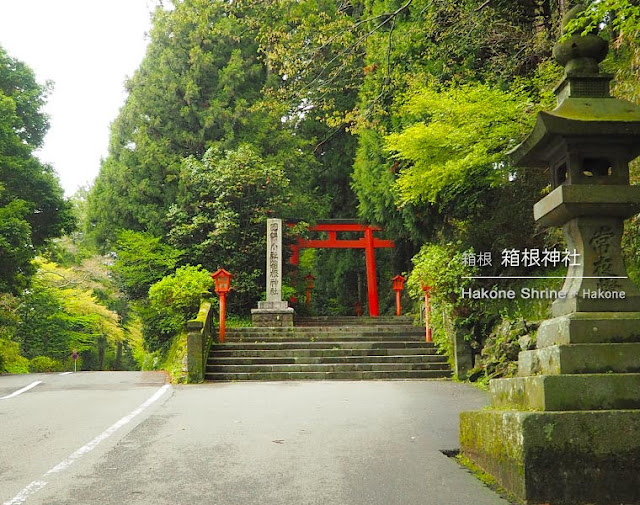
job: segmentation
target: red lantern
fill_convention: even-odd
[[[397,275],[392,279],[393,285],[393,289],[396,294],[396,316],[401,316],[401,292],[403,288],[404,283],[406,280],[403,276]]]
[[[214,273],[210,275],[214,279],[215,290],[217,294],[228,293],[230,289],[230,279],[234,276],[224,269],[219,269]]]
[[[215,273],[211,274],[212,280],[213,278],[215,291],[219,296],[219,311],[220,315],[219,324],[219,342],[224,344],[226,329],[226,296],[230,289],[230,280],[233,275],[224,269],[218,269]]]

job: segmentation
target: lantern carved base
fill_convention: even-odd
[[[578,186],[559,186],[534,206],[534,215],[538,223],[547,226],[562,226],[567,243],[567,251],[573,255],[562,290],[563,296],[553,303],[552,310],[554,316],[578,312],[640,312],[640,290],[629,280],[622,253],[621,242],[624,226],[624,219],[640,212],[640,187],[636,186],[586,184]]]

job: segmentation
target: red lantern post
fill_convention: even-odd
[[[406,280],[403,276],[397,275],[392,279],[393,285],[393,289],[396,295],[396,316],[401,316],[401,292],[403,288],[403,285]]]
[[[430,324],[430,293],[431,287],[423,284],[422,287],[425,297],[425,318],[426,338],[426,342],[431,342],[432,338]]]
[[[230,289],[230,280],[232,276],[229,272],[223,269],[219,269],[210,276],[214,279],[215,291],[219,296],[219,342],[224,344],[226,329],[226,296]]]
[[[311,274],[309,274],[305,276],[306,286],[306,296],[305,300],[306,308],[309,309],[311,300],[311,292],[314,288],[314,282],[315,278],[316,277]]]

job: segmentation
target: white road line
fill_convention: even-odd
[[[163,396],[164,393],[171,387],[169,383],[163,386],[153,395],[132,412],[118,421],[102,433],[85,445],[76,451],[63,461],[46,472],[41,480],[33,481],[12,499],[3,503],[3,505],[20,505],[24,503],[29,496],[35,493],[47,485],[48,483],[44,478],[63,471],[70,467],[74,462],[97,447],[103,441],[120,429],[129,423],[137,416]]]
[[[3,400],[12,398],[17,396],[33,388],[42,383],[42,381],[35,381],[27,386],[8,395],[3,397],[0,397],[0,400]]]
[[[6,502],[2,505],[18,505],[23,503],[29,495],[34,493],[46,486],[47,483],[42,481],[34,481],[26,487],[17,495],[11,500]]]
[[[64,372],[59,374],[60,376],[72,374],[74,372],[70,372],[70,371],[68,372]]]

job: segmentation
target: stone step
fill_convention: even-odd
[[[241,341],[228,341],[224,344],[217,345],[216,349],[224,350],[249,349],[263,349],[267,350],[280,349],[386,349],[393,348],[404,349],[411,348],[428,350],[433,349],[435,353],[435,347],[424,345],[424,342],[407,340],[379,340],[375,341],[369,340],[352,340],[348,341],[340,340],[316,340],[312,341],[304,340],[293,340],[292,339],[279,341],[261,341],[257,340]]]
[[[636,312],[581,312],[557,317],[543,322],[537,332],[537,344],[539,348],[549,347],[554,345],[577,344],[614,343],[640,342],[640,314]]]
[[[403,335],[424,335],[424,329],[420,327],[405,325],[388,325],[384,326],[371,327],[361,326],[343,326],[321,327],[310,326],[306,327],[282,327],[278,328],[268,327],[227,328],[226,334],[231,336],[256,335],[267,335],[271,336],[288,335],[302,336],[307,335],[352,335],[373,336],[382,334]]]
[[[329,364],[352,363],[434,363],[438,364],[447,363],[446,357],[438,354],[426,355],[387,355],[379,356],[375,355],[319,356],[314,357],[306,356],[293,356],[287,357],[277,356],[275,357],[262,355],[250,357],[219,357],[216,355],[208,358],[207,365],[240,365],[263,364],[271,365],[286,364]]]
[[[449,378],[452,374],[446,357],[438,355],[434,344],[425,342],[423,327],[414,326],[411,317],[395,318],[391,317],[377,318],[336,317],[326,318],[298,318],[296,322],[298,326],[273,328],[263,327],[232,328],[227,330],[225,343],[212,345],[207,362],[205,376],[206,380],[325,380],[424,379]]]
[[[325,327],[339,325],[345,325],[364,326],[369,325],[373,326],[384,325],[413,325],[414,319],[412,316],[390,316],[368,317],[364,316],[360,317],[354,316],[317,316],[313,317],[296,317],[294,320],[294,326],[320,326]]]
[[[259,348],[251,349],[244,349],[240,348],[234,349],[216,350],[214,355],[220,357],[237,357],[241,358],[265,356],[266,357],[337,357],[349,355],[350,356],[377,356],[412,355],[437,355],[436,349],[418,348],[391,348],[384,348],[353,349],[345,348],[312,348],[302,349],[298,348],[282,349],[278,348],[274,349],[263,349]]]
[[[324,347],[308,348],[293,347],[289,348],[279,348],[265,349],[256,344],[252,349],[238,347],[234,349],[229,347],[213,351],[211,355],[218,356],[222,358],[229,358],[233,357],[244,358],[255,356],[278,357],[328,357],[351,356],[397,356],[402,355],[406,356],[413,355],[419,356],[432,355],[437,355],[436,348],[406,347],[382,347],[374,348],[370,346],[366,348],[355,349],[351,347],[340,347],[328,348]]]
[[[347,372],[370,371],[404,371],[427,370],[449,370],[448,363],[369,363],[305,364],[296,363],[294,364],[271,364],[233,365],[207,364],[206,373],[235,373],[292,372]]]
[[[379,380],[402,379],[434,379],[451,378],[451,370],[414,370],[408,371],[405,370],[401,371],[354,371],[342,372],[336,371],[314,372],[307,371],[303,372],[267,372],[245,373],[205,373],[205,380],[220,381],[258,380],[273,381],[298,380]]]
[[[518,361],[518,375],[522,377],[542,374],[547,375],[594,373],[640,373],[640,343],[610,343],[608,344],[582,344],[556,345],[534,350],[521,352]]]
[[[223,344],[215,344],[212,350],[219,351],[241,349],[386,349],[391,348],[404,349],[408,348],[415,349],[435,349],[433,342],[422,342],[418,340],[379,340],[351,341],[347,342],[339,340],[315,340],[311,341],[307,340],[286,340],[281,342],[226,342]]]
[[[420,343],[425,341],[424,336],[390,335],[360,336],[362,335],[344,335],[340,334],[334,335],[307,335],[303,336],[285,335],[268,336],[260,335],[247,335],[243,336],[233,335],[225,337],[225,343],[275,343],[298,342],[325,342],[329,343],[334,342],[403,342],[407,341]]]
[[[604,374],[586,374],[544,375],[494,380],[490,382],[492,404],[493,408],[538,411],[574,411],[595,410],[640,409],[640,373],[629,373],[623,374],[608,373]]]

